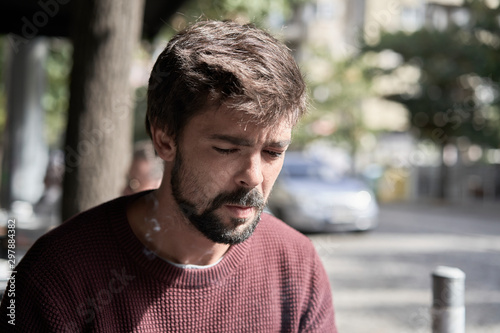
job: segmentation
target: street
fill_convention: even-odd
[[[379,333],[431,332],[430,309],[432,305],[431,273],[438,266],[458,267],[465,272],[466,333],[487,333],[500,332],[500,204],[442,204],[430,203],[424,204],[392,203],[381,206],[380,225],[376,230],[364,233],[316,234],[309,235],[316,247],[323,261],[332,285],[338,330],[342,333]]]

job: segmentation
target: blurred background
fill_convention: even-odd
[[[430,328],[430,273],[436,265],[453,265],[466,272],[467,327],[469,332],[500,332],[500,138],[500,6],[498,0],[272,0],[268,1],[214,0],[133,0],[125,4],[118,1],[36,0],[19,2],[4,0],[0,6],[0,89],[1,223],[5,229],[8,218],[16,218],[18,260],[37,237],[78,212],[120,195],[135,180],[130,177],[134,144],[147,139],[144,124],[148,78],[154,61],[174,33],[194,21],[210,18],[252,22],[274,34],[289,46],[309,82],[310,112],[295,131],[294,140],[269,205],[269,210],[312,238],[332,280],[340,332],[428,332]]]

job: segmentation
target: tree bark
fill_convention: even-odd
[[[132,140],[132,94],[129,77],[134,52],[140,37],[144,6],[144,0],[83,0],[78,3],[76,7],[73,35],[74,52],[71,79],[67,132],[64,150],[66,165],[63,190],[62,215],[63,221],[77,213],[118,196],[125,182],[125,174],[130,160]]]

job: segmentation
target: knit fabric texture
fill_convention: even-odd
[[[134,196],[119,198],[82,213],[40,238],[27,253],[17,267],[15,278],[15,326],[8,323],[10,298],[5,294],[0,307],[0,332],[260,332],[336,332],[332,299],[328,277],[310,240],[274,217],[264,214],[253,235],[243,243],[232,246],[217,265],[202,269],[184,269],[170,264],[147,249],[135,236],[127,221],[126,208]]]

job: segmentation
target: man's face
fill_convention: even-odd
[[[250,236],[258,223],[263,209],[282,166],[285,151],[290,143],[292,126],[285,123],[269,126],[264,126],[249,122],[244,118],[236,117],[223,107],[216,111],[208,111],[192,118],[187,124],[179,141],[171,176],[172,194],[183,213],[196,228],[209,239],[217,243],[234,244],[242,242]]]

